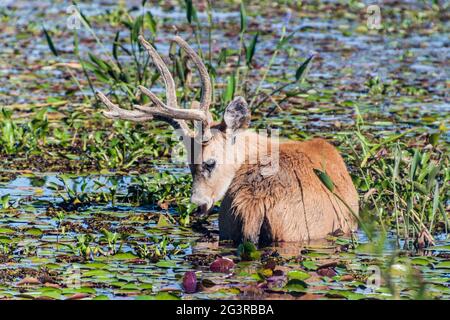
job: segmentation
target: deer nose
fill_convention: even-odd
[[[208,209],[212,206],[212,200],[207,197],[203,196],[204,195],[194,193],[194,194],[191,195],[191,202],[199,206],[199,207],[204,206]]]
[[[205,205],[207,203],[207,199],[206,198],[201,196],[201,195],[196,194],[192,194],[191,197],[191,202],[199,206]]]

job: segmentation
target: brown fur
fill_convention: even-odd
[[[232,240],[238,243],[244,240],[248,240],[258,243],[266,243],[274,241],[306,241],[323,238],[335,231],[340,229],[346,233],[356,228],[356,220],[343,203],[339,200],[324,186],[312,169],[325,170],[332,180],[335,186],[335,192],[341,196],[357,214],[358,212],[358,196],[342,158],[334,146],[322,139],[314,139],[306,142],[287,142],[279,144],[279,169],[272,175],[263,175],[265,165],[260,162],[253,164],[243,163],[236,171],[221,206],[219,220],[220,238]]]

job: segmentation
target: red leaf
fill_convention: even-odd
[[[184,274],[183,281],[183,287],[185,292],[188,293],[195,293],[197,290],[197,280],[196,273],[192,271],[188,271]]]
[[[210,265],[210,269],[212,272],[229,273],[232,268],[233,268],[235,264],[234,263],[231,259],[227,258],[220,258],[222,257],[218,258]]]

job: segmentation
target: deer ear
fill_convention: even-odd
[[[248,127],[250,123],[251,116],[250,115],[250,111],[246,102],[243,97],[238,96],[228,105],[224,113],[224,118],[223,120],[225,124],[227,130],[235,131],[239,129],[243,129]]]

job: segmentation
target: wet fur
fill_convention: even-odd
[[[356,220],[342,202],[329,192],[316,175],[313,169],[325,170],[334,183],[336,193],[340,195],[357,214],[358,212],[358,196],[344,162],[342,158],[334,146],[322,139],[315,139],[304,142],[287,142],[279,144],[279,169],[274,175],[264,175],[262,171],[266,165],[260,162],[253,164],[244,163],[238,168],[222,202],[219,217],[220,240],[232,240],[237,243],[247,240],[262,244],[279,241],[294,242],[300,242],[323,238],[339,229],[346,233],[357,228]]]

